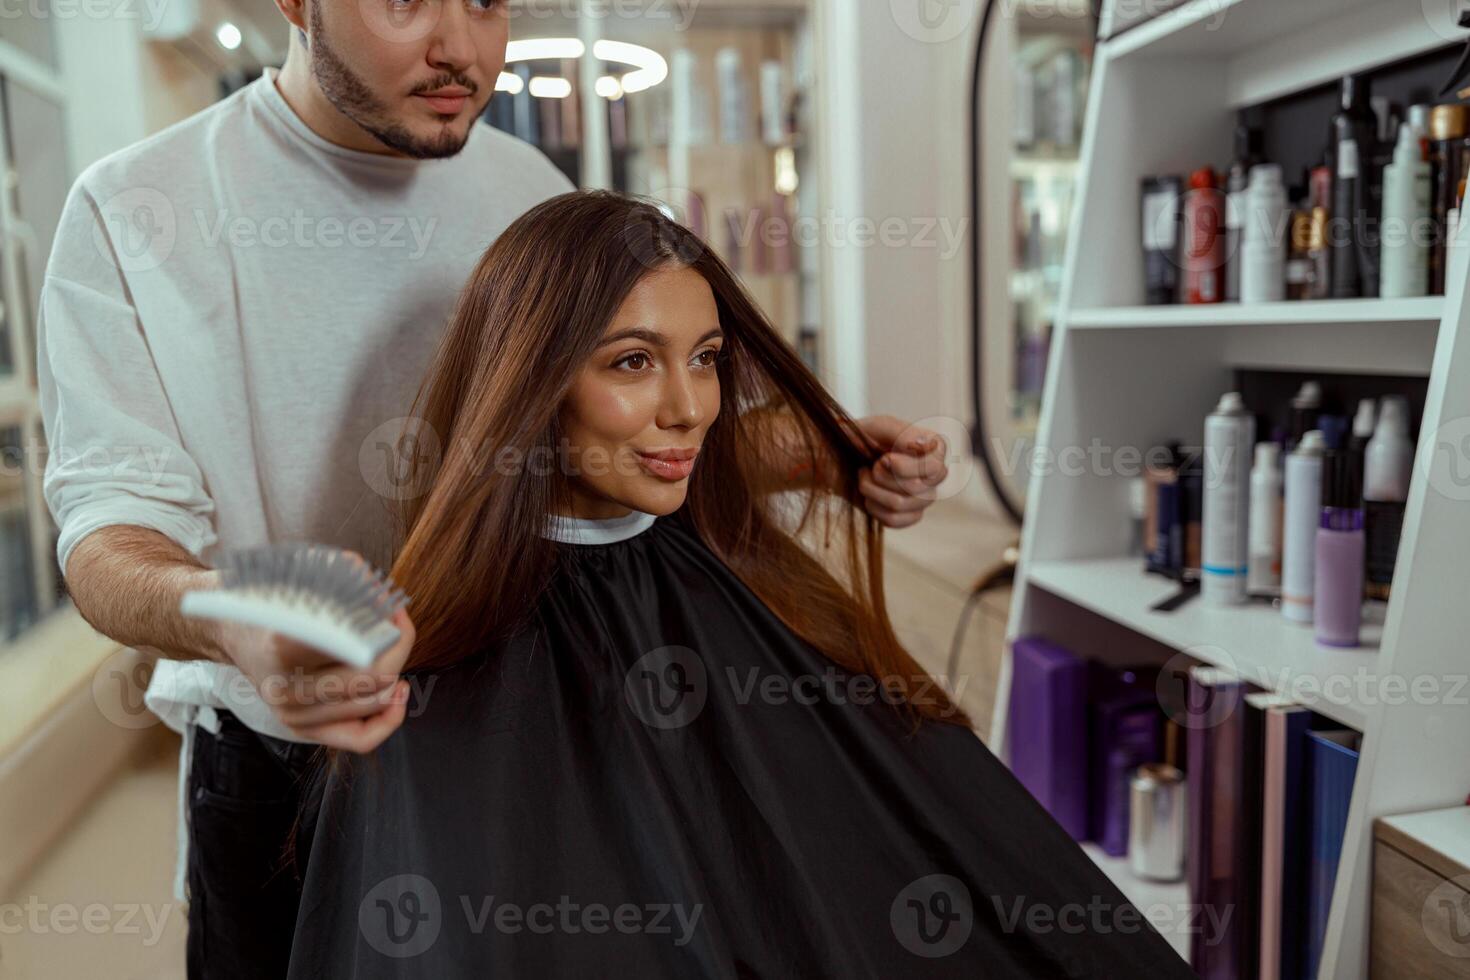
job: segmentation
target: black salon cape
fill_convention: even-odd
[[[679,513],[613,545],[559,544],[563,564],[529,628],[490,655],[415,677],[408,719],[380,748],[324,782],[308,859],[289,976],[293,980],[508,978],[733,978],[1075,977],[1161,980],[1195,974],[970,729],[929,722],[911,739],[877,686],[861,684],[788,630],[700,541]]]

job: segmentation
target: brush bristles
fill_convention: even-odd
[[[217,562],[222,587],[289,602],[316,613],[327,615],[362,636],[385,620],[389,620],[410,601],[408,596],[394,585],[392,579],[359,558],[337,548],[317,544],[289,542],[225,552]]]

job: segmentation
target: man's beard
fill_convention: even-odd
[[[388,119],[387,110],[367,86],[333,51],[326,40],[321,19],[322,0],[309,3],[312,38],[309,48],[311,70],[323,92],[338,111],[385,145],[409,156],[422,159],[442,158],[456,155],[467,142],[469,130],[461,137],[447,127],[430,140],[418,139],[402,124]],[[463,79],[455,79],[458,83],[474,88]],[[451,83],[436,81],[435,87]]]

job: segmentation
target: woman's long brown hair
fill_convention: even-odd
[[[721,404],[689,480],[686,508],[700,538],[790,629],[843,669],[872,676],[915,731],[927,718],[969,727],[967,715],[901,645],[893,630],[884,601],[881,525],[861,507],[857,472],[881,455],[760,312],[728,267],[694,235],[648,202],[608,192],[572,192],[547,201],[515,221],[486,252],[465,286],[410,413],[402,444],[409,461],[400,477],[392,579],[408,594],[416,638],[406,670],[433,669],[491,649],[521,627],[555,573],[556,544],[541,535],[549,514],[571,512],[558,411],[578,372],[593,354],[625,298],[645,275],[674,265],[699,271],[712,289],[725,342],[718,370]],[[318,805],[329,773],[340,770],[344,752],[322,749],[305,776],[302,803],[284,858],[295,868],[299,835]],[[769,479],[774,464],[808,473],[797,516],[782,518]],[[821,514],[821,546],[842,543],[835,566],[818,560],[800,543]],[[790,433],[779,449],[771,444],[777,431]]]
[[[858,470],[876,460],[877,451],[755,305],[728,267],[693,234],[647,201],[607,192],[572,192],[545,202],[514,222],[485,253],[465,287],[410,414],[416,442],[399,505],[399,539],[391,577],[409,596],[417,636],[408,669],[445,666],[488,648],[519,627],[553,576],[556,544],[541,535],[549,513],[568,513],[570,481],[557,410],[630,291],[649,272],[675,265],[698,271],[713,291],[725,342],[718,370],[721,404],[688,484],[687,513],[702,540],[790,629],[846,670],[870,675],[884,685],[917,728],[924,716],[968,726],[970,720],[897,641],[884,603],[881,526],[859,506]],[[807,489],[796,527],[782,527],[767,480],[775,458],[804,465],[833,491]],[[803,548],[798,539],[818,511],[846,545],[835,574]],[[776,415],[788,417],[784,451],[771,446]]]

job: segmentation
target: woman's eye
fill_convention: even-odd
[[[501,6],[504,0],[469,0],[471,6],[477,10],[483,12],[491,11]]]
[[[621,360],[614,366],[628,366],[633,370],[640,370],[649,360],[648,356],[641,352],[634,352]]]
[[[701,366],[709,367],[715,365],[719,359],[720,351],[712,348],[700,352],[697,356],[700,360]]]

